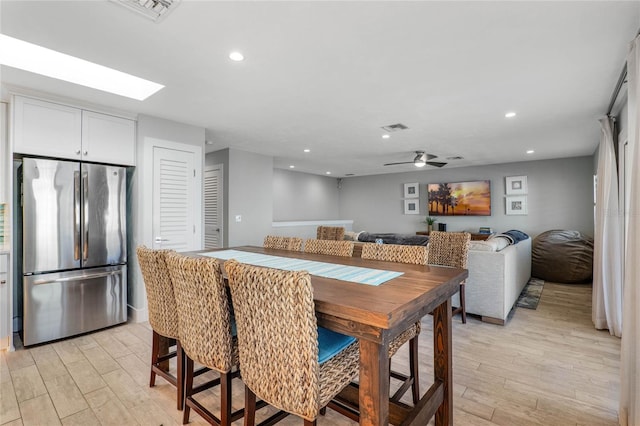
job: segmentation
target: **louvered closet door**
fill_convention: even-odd
[[[153,207],[153,222],[154,248],[171,249],[178,251],[185,251],[197,249],[195,234],[194,209],[194,153],[164,148],[155,146],[153,150],[154,182]]]
[[[223,246],[222,241],[222,171],[218,166],[205,169],[204,176],[204,186],[205,190],[204,197],[205,207],[204,211],[205,217],[204,223],[205,241],[205,249],[216,248],[220,248]]]

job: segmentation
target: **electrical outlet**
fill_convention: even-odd
[[[237,222],[241,222],[242,220],[242,216],[240,215],[236,215],[235,217],[235,221]]]

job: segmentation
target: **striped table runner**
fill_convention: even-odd
[[[246,252],[235,250],[223,250],[214,252],[202,253],[202,255],[225,260],[234,259],[240,262],[258,266],[267,267],[290,271],[297,271],[306,270],[312,275],[352,282],[377,286],[385,282],[402,275],[402,272],[390,271],[321,262],[268,255],[257,253]]]

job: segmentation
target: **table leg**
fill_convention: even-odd
[[[360,413],[360,425],[373,425],[386,426],[389,422],[389,374],[388,345],[378,343],[361,339],[359,343],[360,347],[359,405]]]
[[[435,426],[453,426],[453,392],[452,369],[452,320],[451,301],[449,297],[447,301],[438,306],[433,312],[434,356],[434,379],[442,381],[444,389],[444,400],[437,410],[435,417]]]

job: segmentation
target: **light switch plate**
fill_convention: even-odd
[[[242,220],[242,216],[240,215],[236,215],[235,217],[235,221],[237,222],[241,222]]]

